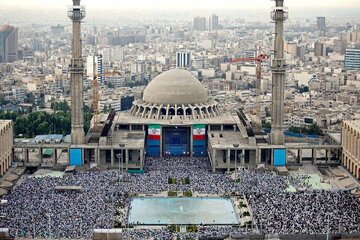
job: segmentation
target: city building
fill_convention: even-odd
[[[13,136],[13,122],[10,120],[0,120],[0,176],[4,175],[11,165],[12,161],[12,156]]]
[[[18,28],[8,25],[4,25],[0,30],[0,63],[13,62],[17,60],[18,52]]]
[[[345,52],[345,69],[350,70],[360,70],[360,49],[346,49]]]
[[[326,34],[326,18],[324,17],[317,17],[317,29],[319,32],[319,36],[325,36]]]
[[[94,75],[94,68],[97,75],[98,80],[100,83],[104,83],[105,81],[104,68],[103,63],[103,59],[102,55],[94,55],[92,56],[88,56],[87,59],[87,76],[91,79],[93,79]],[[95,67],[94,65],[95,63]]]
[[[359,179],[360,179],[360,121],[358,120],[356,121],[344,121],[342,125],[342,139],[343,155],[342,160],[344,165],[353,175]]]
[[[51,27],[51,32],[52,36],[56,38],[61,36],[64,33],[65,27],[59,24],[58,25],[52,26]]]
[[[323,56],[324,56],[326,52],[324,48],[324,44],[318,41],[316,43],[315,41],[314,51],[314,55],[318,57]]]
[[[209,18],[208,25],[208,29],[209,31],[218,30],[219,28],[219,20],[217,15],[216,14],[212,14]]]
[[[176,53],[176,67],[179,68],[187,68],[191,66],[191,53],[187,51],[180,51]]]
[[[207,29],[206,18],[207,17],[196,17],[194,18],[193,29],[196,30],[201,31],[205,31]]]

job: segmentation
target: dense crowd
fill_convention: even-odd
[[[328,229],[333,233],[356,233],[360,234],[360,205],[359,200],[353,195],[348,192],[338,191],[315,191],[311,192],[283,193],[273,193],[255,194],[248,197],[252,207],[254,215],[257,220],[258,226],[263,233],[270,234],[287,234],[291,233],[298,234],[326,234]]]
[[[28,178],[24,181],[5,197],[8,201],[7,205],[0,207],[6,218],[0,218],[0,227],[8,227],[12,236],[34,237],[79,238],[90,238],[92,234],[92,229],[105,228],[113,228],[118,223],[123,226],[127,224],[128,214],[132,195],[141,194],[154,194],[170,190],[183,191],[191,190],[195,192],[220,195],[234,193],[247,196],[254,214],[258,228],[265,233],[322,233],[326,230],[325,215],[330,214],[332,232],[360,233],[360,205],[350,193],[341,191],[333,192],[284,193],[289,183],[298,188],[307,187],[302,177],[284,177],[270,171],[254,171],[242,170],[238,172],[238,180],[234,181],[228,173],[212,173],[209,161],[205,158],[173,158],[147,158],[144,174],[131,174],[125,173],[119,183],[119,171],[92,171],[68,175],[58,178]],[[232,227],[200,226],[198,233],[170,233],[167,229],[147,230],[133,229],[125,232],[126,239],[171,239],[175,236],[185,239],[200,237],[213,236],[235,235],[249,233],[247,229]],[[54,186],[81,186],[82,190],[66,191],[56,191]],[[187,178],[191,181],[187,184],[181,183],[183,178]],[[177,179],[175,184],[169,184],[169,178]]]

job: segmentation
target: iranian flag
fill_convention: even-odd
[[[152,124],[150,126],[149,124],[148,131],[148,139],[151,140],[160,140],[161,128],[161,126],[160,125]]]
[[[197,124],[193,126],[193,140],[205,140],[205,125],[203,124]]]

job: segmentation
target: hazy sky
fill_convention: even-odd
[[[151,9],[169,9],[167,8],[180,9],[198,8],[205,9],[224,9],[228,8],[232,9],[237,8],[269,8],[275,4],[269,0],[175,0],[99,0],[81,0],[82,4],[86,5],[90,9],[97,8],[138,9],[142,8]],[[312,7],[319,8],[336,8],[340,7],[347,8],[360,8],[360,0],[285,0],[285,4],[289,7],[308,8]],[[0,0],[0,7],[17,6],[21,6],[27,8],[63,8],[72,4],[72,0]]]

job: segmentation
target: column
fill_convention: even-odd
[[[39,149],[39,156],[40,164],[44,163],[43,162],[43,157],[42,152],[43,150],[40,146]]]
[[[161,125],[160,130],[160,151],[159,156],[162,157],[163,153],[163,138],[162,137],[163,133],[163,129]]]
[[[314,149],[314,155],[313,159],[314,159],[313,165],[316,165],[317,163],[317,151],[318,150]]]
[[[302,164],[302,150],[304,149],[300,148],[298,151],[298,163],[301,164]]]
[[[98,164],[101,165],[101,153],[99,148],[97,148],[97,156]]]
[[[211,150],[213,151],[212,157],[211,161],[212,159],[212,171],[215,172],[216,168],[216,149]]]
[[[94,155],[95,163],[99,165],[98,152],[98,150],[96,146],[94,149]]]
[[[193,126],[191,126],[190,131],[191,129],[190,133],[190,137],[189,135],[190,139],[190,157],[193,157],[194,149],[193,144],[194,146],[193,139]]]
[[[144,150],[142,149],[140,149],[140,167],[142,171],[144,167]]]
[[[241,166],[244,167],[245,165],[245,149],[242,149],[242,153],[241,151],[242,155],[242,156],[240,160],[241,162]]]
[[[257,148],[256,151],[256,163],[255,161],[256,165],[261,163],[261,149]]]
[[[126,170],[128,170],[129,156],[129,151],[130,150],[126,149]]]
[[[114,165],[114,149],[112,148],[110,149],[111,153],[111,167],[115,166]]]
[[[29,149],[27,148],[25,148],[25,162],[28,163],[29,161]]]
[[[55,153],[54,158],[54,164],[57,164],[57,159],[58,161],[57,157],[58,159],[57,154],[57,150],[58,149],[54,148],[54,155]]]
[[[227,152],[227,172],[230,172],[230,149],[228,149]]]
[[[328,164],[331,160],[331,151],[330,147],[327,151],[327,160],[326,160]]]

